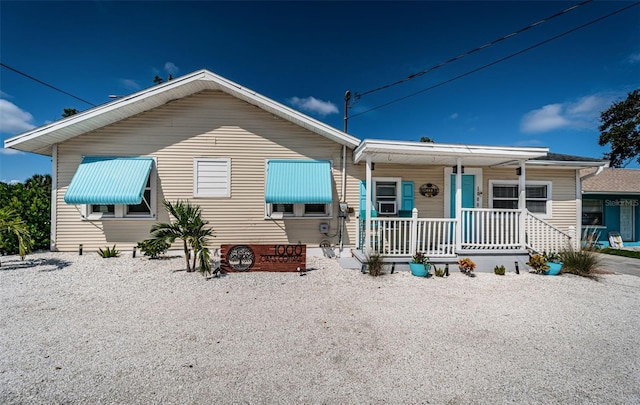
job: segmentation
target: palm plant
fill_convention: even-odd
[[[1,250],[4,243],[3,239],[7,237],[7,234],[14,234],[18,241],[19,253],[22,260],[31,250],[33,246],[33,241],[26,224],[12,208],[4,207],[0,209],[0,248]]]
[[[151,230],[152,236],[156,239],[161,239],[166,241],[171,244],[177,239],[183,240],[183,247],[187,272],[195,271],[196,267],[196,258],[200,258],[199,263],[203,272],[211,270],[209,250],[206,246],[208,237],[213,235],[213,230],[204,226],[209,223],[202,220],[200,206],[179,200],[174,203],[163,201],[163,205],[167,211],[175,220],[170,223],[158,223],[152,226]],[[190,264],[189,257],[190,255],[189,246],[194,250],[193,265]]]

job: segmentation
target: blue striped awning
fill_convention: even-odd
[[[270,160],[268,164],[265,197],[266,202],[272,204],[327,204],[332,202],[332,185],[331,166],[329,161],[291,160]]]
[[[102,205],[117,204],[137,205],[141,203],[145,189],[153,164],[153,159],[148,157],[119,157],[85,156],[79,166],[64,196],[64,201],[69,204],[98,204]]]

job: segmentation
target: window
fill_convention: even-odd
[[[156,171],[155,164],[148,178],[142,200],[139,204],[131,205],[122,205],[116,204],[98,205],[94,204],[90,205],[83,205],[84,218],[89,220],[104,219],[114,219],[133,218],[150,219],[156,217]]]
[[[550,198],[551,182],[539,182],[534,181],[526,183],[526,209],[532,213],[542,217],[551,217],[551,200]],[[490,181],[490,191],[491,189],[490,203],[492,208],[501,209],[518,209],[518,201],[519,187],[517,181]]]
[[[582,203],[582,225],[591,226],[595,225],[600,226],[604,225],[603,216],[603,204],[602,200],[584,199]]]
[[[228,158],[194,158],[194,197],[230,197],[230,178],[231,160]]]
[[[397,215],[400,198],[399,192],[400,190],[401,179],[397,178],[377,178],[372,180],[375,186],[373,195],[374,207],[380,215]]]
[[[332,217],[331,208],[333,202],[331,164],[330,160],[294,160],[272,159],[266,161],[265,186],[265,218],[282,218]],[[272,215],[276,213],[283,215]]]
[[[289,217],[293,218],[298,217],[324,217],[331,216],[330,211],[331,204],[267,204],[267,210],[271,209],[269,216],[273,213],[282,213],[284,217]]]

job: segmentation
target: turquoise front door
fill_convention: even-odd
[[[462,174],[462,208],[474,208],[475,198],[475,175],[471,174]],[[455,218],[456,216],[455,206],[456,204],[456,175],[452,173],[451,178],[451,187],[450,194],[451,192],[450,205],[450,217]]]

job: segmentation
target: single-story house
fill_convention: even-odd
[[[406,258],[416,251],[424,251],[433,257],[451,258],[472,253],[518,252],[552,250],[579,243],[579,231],[582,224],[580,169],[607,166],[607,161],[552,154],[542,147],[505,147],[413,142],[357,138],[206,70],[200,70],[7,139],[5,147],[52,157],[52,213],[51,236],[53,250],[74,251],[82,243],[87,250],[115,244],[122,249],[130,249],[149,236],[150,227],[158,221],[170,221],[161,201],[188,200],[201,206],[204,217],[215,231],[214,245],[240,243],[308,245],[308,253],[330,249],[339,254],[352,250],[375,251],[391,258]]]
[[[582,212],[582,233],[593,234],[600,245],[606,246],[609,244],[609,233],[618,233],[624,243],[637,244],[640,240],[640,169],[606,168],[602,170],[585,169],[581,172],[583,177],[582,188],[583,199]]]

